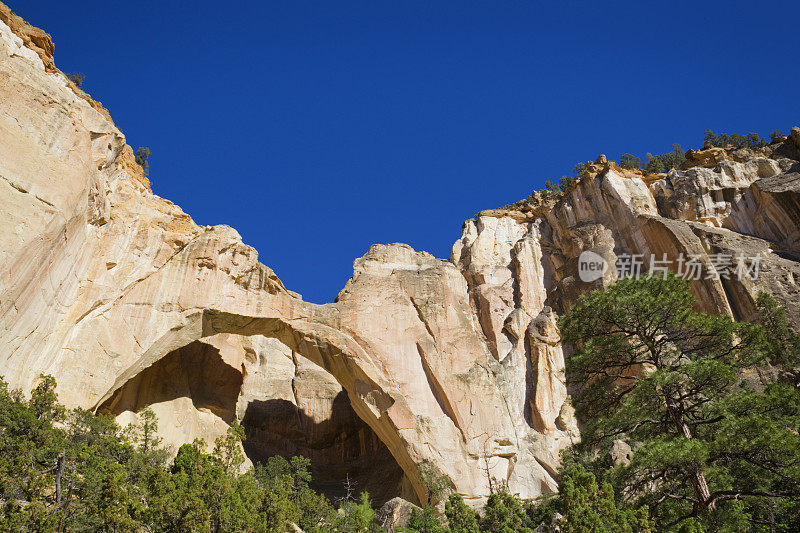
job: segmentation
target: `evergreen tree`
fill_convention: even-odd
[[[139,147],[136,152],[135,157],[135,162],[141,166],[146,177],[149,176],[149,158],[151,155],[151,150],[147,147]]]
[[[527,515],[525,512],[519,499],[512,495],[506,492],[499,492],[490,495],[483,511],[483,515],[480,521],[480,527],[482,532],[493,533],[511,533],[515,532],[532,533]]]
[[[642,167],[642,161],[637,157],[631,154],[627,153],[621,156],[619,160],[619,167],[626,169],[633,169]]]
[[[562,471],[562,480],[559,486],[559,493],[554,503],[562,515],[558,522],[561,533],[581,533],[587,531],[598,533],[647,533],[653,531],[648,515],[646,507],[635,510],[628,510],[617,506],[612,487],[608,482],[599,487],[594,475],[577,464],[571,464]]]
[[[775,129],[777,130],[773,130],[770,134],[770,138],[771,142],[777,142],[780,140],[785,138],[784,134],[783,133],[780,129]]]
[[[760,293],[757,298],[757,307],[759,314],[757,321],[763,328],[767,347],[767,358],[772,367],[780,372],[780,378],[800,388],[800,367],[798,363],[800,359],[800,334],[792,330],[789,325],[786,309],[778,305],[776,301],[769,295],[765,293]]]
[[[457,494],[451,494],[445,505],[445,512],[450,530],[454,533],[479,533],[478,519],[479,519],[478,513],[465,504],[463,498]]]
[[[775,354],[761,325],[734,322],[728,317],[696,312],[689,282],[670,275],[665,278],[622,279],[606,291],[596,291],[581,297],[578,303],[560,322],[564,340],[576,348],[568,363],[568,380],[576,389],[575,402],[581,419],[587,421],[582,448],[587,452],[594,446],[608,447],[614,439],[624,439],[633,449],[630,465],[616,465],[609,474],[624,499],[648,506],[660,525],[676,524],[687,518],[696,518],[709,527],[741,527],[745,520],[761,520],[773,505],[794,505],[800,495],[800,436],[800,403],[795,386],[768,378],[763,368]],[[792,358],[780,362],[793,369],[799,362]]]
[[[443,525],[440,515],[433,506],[427,505],[421,512],[416,509],[412,509],[411,515],[406,527],[401,530],[407,533],[449,533],[451,529]]]
[[[423,485],[427,491],[427,504],[430,505],[442,499],[450,487],[449,479],[434,465],[429,462],[424,462],[419,467],[419,474]]]
[[[333,530],[344,533],[369,533],[372,529],[375,512],[371,504],[368,493],[362,491],[357,502],[345,498],[333,523]]]
[[[218,437],[215,442],[212,454],[222,465],[228,475],[236,475],[244,463],[245,459],[241,444],[245,436],[244,429],[237,420],[234,420],[229,427],[225,435]]]
[[[658,155],[646,154],[647,159],[644,165],[644,170],[648,173],[656,174],[654,173],[668,172],[672,169],[678,168],[685,160],[685,155],[679,144],[675,143],[672,148],[672,151]]]
[[[726,148],[732,147],[736,149],[741,148],[757,149],[766,146],[767,142],[756,133],[742,134],[716,134],[710,129],[704,133],[704,145]]]

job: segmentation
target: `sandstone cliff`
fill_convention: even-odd
[[[248,456],[256,460],[278,452],[308,454],[319,468],[318,476],[331,490],[348,473],[383,500],[399,495],[419,502],[427,499],[419,468],[431,464],[449,479],[452,488],[477,504],[499,482],[526,498],[555,490],[559,451],[579,437],[563,377],[564,357],[555,320],[583,292],[613,281],[614,268],[590,283],[579,279],[577,263],[581,252],[593,251],[612,265],[625,253],[671,259],[692,255],[707,269],[718,254],[760,256],[758,279],[700,279],[693,287],[707,309],[749,319],[757,292],[766,289],[787,305],[795,322],[800,315],[800,130],[759,152],[717,150],[692,153],[690,168],[656,176],[623,170],[603,160],[562,199],[539,209],[492,209],[465,223],[449,262],[400,244],[376,245],[353,265],[354,274],[333,304],[311,305],[287,288],[230,226],[200,227],[176,205],[153,194],[124,139],[104,109],[67,80],[54,66],[50,37],[15,17],[0,3],[0,374],[13,386],[29,390],[42,372],[56,376],[64,403],[111,412],[127,423],[143,405],[153,405],[166,442],[176,445],[201,437],[211,441],[236,418],[246,426]]]

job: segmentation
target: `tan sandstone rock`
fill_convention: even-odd
[[[420,512],[421,508],[401,498],[393,498],[387,502],[376,511],[374,522],[381,527],[385,528],[389,533],[393,533],[399,529],[406,526],[411,517],[412,511],[416,510]]]

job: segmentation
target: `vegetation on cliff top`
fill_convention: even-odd
[[[80,88],[85,80],[86,76],[82,73],[78,72],[72,72],[70,73],[65,73],[66,77],[78,87]]]
[[[535,190],[527,197],[517,202],[502,207],[506,210],[533,209],[553,203],[564,197],[583,177],[592,173],[592,162],[587,162],[575,166],[571,175],[563,176],[557,181],[546,180],[544,188]],[[648,152],[643,160],[633,154],[627,153],[621,155],[617,163],[620,168],[637,171],[641,171],[645,174],[656,174],[668,172],[673,169],[679,168],[686,160],[686,154],[679,143],[674,143],[670,152],[654,155]],[[776,130],[771,133],[769,142],[756,133],[742,134],[717,134],[710,130],[706,130],[703,139],[705,148],[716,147],[728,149],[745,149],[756,150],[769,144],[782,141],[786,138],[780,130]],[[600,156],[595,165],[605,162],[605,156]]]
[[[141,166],[145,177],[149,177],[149,158],[151,155],[151,150],[147,147],[139,147],[135,154],[135,162]]]

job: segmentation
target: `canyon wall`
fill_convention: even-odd
[[[400,244],[375,245],[353,264],[353,275],[334,303],[311,305],[286,287],[232,228],[199,226],[175,204],[153,194],[125,139],[106,111],[55,69],[49,36],[14,17],[0,2],[0,373],[11,386],[30,391],[41,374],[53,374],[63,403],[114,413],[123,424],[135,420],[137,409],[152,404],[164,440],[173,447],[200,437],[212,442],[236,418],[245,426],[247,456],[256,461],[276,453],[307,455],[314,460],[321,488],[332,491],[348,475],[383,500],[399,495],[420,503],[428,498],[420,470],[433,469],[446,476],[452,489],[477,505],[499,483],[526,498],[555,491],[559,452],[579,437],[563,374],[564,356],[556,320],[584,292],[613,283],[619,259],[637,253],[646,269],[654,257],[677,264],[681,257],[693,257],[705,273],[692,287],[707,310],[751,319],[757,292],[767,290],[787,306],[795,323],[800,315],[800,129],[759,151],[710,149],[691,153],[687,168],[656,176],[620,168],[600,157],[583,179],[562,198],[544,205],[489,210],[466,222],[448,261]],[[710,276],[715,259],[723,255],[759,257],[758,276]],[[591,250],[611,265],[599,278],[586,281],[579,274],[580,256]]]

